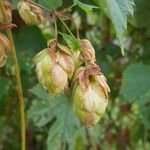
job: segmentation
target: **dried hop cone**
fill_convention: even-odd
[[[9,23],[10,22],[12,21],[12,6],[9,2],[5,2],[4,5],[4,6]],[[0,7],[0,23],[5,23],[4,17],[2,11]]]
[[[21,17],[27,25],[37,25],[44,24],[45,22],[45,16],[42,10],[40,10],[42,9],[28,2],[22,1],[18,3],[18,11]]]
[[[100,118],[105,111],[108,103],[108,93],[110,90],[108,85],[107,84],[106,79],[102,73],[100,71],[99,67],[95,65],[96,66],[90,66],[89,68],[81,67],[77,72],[74,79],[73,80],[74,84],[72,89],[72,93],[74,106],[75,111],[81,123],[82,124],[88,127],[90,127],[95,124],[100,120]]]
[[[11,50],[11,44],[9,40],[5,35],[0,33],[0,67],[3,67],[6,63],[7,59],[7,55]]]
[[[34,61],[36,65],[36,70],[37,76],[39,81],[46,90],[53,96],[55,96],[66,90],[68,88],[68,84],[69,78],[70,80],[72,76],[74,71],[74,64],[72,58],[68,54],[58,47],[56,45],[56,41],[54,40],[53,39],[50,43],[50,48],[45,49],[37,54],[34,59]]]

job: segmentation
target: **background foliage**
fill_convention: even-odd
[[[26,26],[19,16],[15,8],[19,0],[9,0],[14,4],[13,21],[18,26],[13,32],[20,67],[26,107],[27,121],[27,138],[28,150],[62,150],[66,149],[71,150],[110,150],[146,150],[150,149],[150,62],[150,23],[149,19],[150,1],[146,0],[134,0],[85,0],[83,1],[73,0],[78,5],[70,12],[79,29],[81,38],[86,38],[90,40],[95,47],[96,53],[97,61],[108,80],[111,90],[109,105],[105,114],[97,126],[92,127],[94,128],[87,129],[81,126],[73,111],[71,99],[67,99],[63,94],[55,99],[49,96],[37,82],[32,59],[36,53],[46,47],[47,40],[53,37],[54,33],[52,26],[48,23],[46,27],[30,27]],[[7,150],[20,150],[20,143],[18,107],[17,95],[15,86],[14,69],[12,65],[12,61],[10,57],[6,67],[0,69],[0,149]],[[51,10],[66,8],[73,4],[73,1],[67,0],[39,0],[38,3]],[[59,21],[58,25],[60,32],[67,32]],[[69,28],[75,33],[75,29],[71,23],[67,22]],[[124,49],[125,56],[121,57],[120,46],[121,44],[122,54]],[[126,30],[128,23],[128,31]]]

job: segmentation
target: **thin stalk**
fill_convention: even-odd
[[[72,17],[71,20],[76,30],[77,39],[79,40],[80,38],[79,30],[76,24],[73,19]]]
[[[16,81],[17,83],[19,103],[20,113],[21,129],[21,150],[26,150],[26,134],[25,119],[25,109],[24,102],[23,93],[22,86],[21,82],[20,71],[18,63],[17,54],[16,56],[16,51],[14,43],[13,36],[11,31],[12,30],[8,28],[7,30],[6,28],[6,30],[8,37],[12,44],[12,52],[13,62],[15,70]],[[3,0],[0,0],[0,5],[2,12],[3,15],[5,20],[5,23],[9,23],[5,9],[4,5]]]
[[[70,11],[75,5],[76,7],[76,3],[74,3],[74,4],[67,8],[66,11]]]
[[[58,33],[57,22],[57,18],[55,17],[54,25],[55,27],[55,38],[57,41],[58,43]]]
[[[70,34],[71,35],[75,38],[76,38],[72,33],[64,21],[58,16],[58,17],[63,24]]]

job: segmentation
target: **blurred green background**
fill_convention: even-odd
[[[16,0],[9,1],[14,4],[13,19],[13,23],[17,24],[17,28],[13,30],[14,39],[17,51],[21,73],[25,102],[27,118],[27,130],[26,134],[27,138],[27,149],[30,150],[113,150],[150,150],[150,12],[150,0],[135,0],[134,13],[133,17],[128,17],[128,28],[122,41],[125,48],[125,56],[122,57],[113,24],[109,12],[105,6],[104,0],[86,0],[82,2],[94,5],[98,7],[89,13],[85,12],[79,7],[74,7],[70,13],[76,23],[80,33],[80,37],[89,39],[95,48],[96,52],[97,61],[108,81],[111,90],[108,107],[106,112],[97,125],[89,129],[82,127],[74,113],[71,100],[62,95],[57,97],[55,99],[49,96],[45,90],[38,84],[34,69],[34,65],[32,60],[36,53],[45,48],[48,40],[52,38],[54,34],[54,30],[49,21],[46,26],[34,27],[27,26],[20,18],[15,8],[18,1]],[[18,98],[15,85],[15,81],[14,68],[12,64],[12,59],[10,56],[6,66],[0,69],[0,150],[19,150],[21,141],[20,136],[20,128],[19,113]],[[43,5],[49,8],[49,4],[55,8],[59,7],[54,4],[60,4],[60,0],[55,1],[51,0],[38,1]],[[66,8],[73,3],[71,0],[63,0],[61,8]],[[59,32],[67,32],[63,25],[59,21],[58,24]],[[73,25],[70,21],[66,21],[67,24],[71,31],[75,34],[75,30]],[[61,36],[59,40],[63,42]]]

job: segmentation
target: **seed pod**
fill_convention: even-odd
[[[37,25],[44,24],[45,22],[45,17],[43,11],[41,10],[42,9],[28,2],[22,1],[18,3],[18,11],[20,15],[24,22],[28,25]]]
[[[10,22],[12,21],[12,5],[8,2],[5,1],[4,4],[4,6],[9,23]],[[0,23],[6,23],[4,19],[4,18],[1,8],[0,9]],[[7,21],[7,23],[8,23],[8,22]]]
[[[108,96],[109,88],[106,82],[102,76],[103,76],[100,72],[98,68],[98,67],[93,66],[95,67],[87,68],[79,68],[79,70],[75,78],[75,84],[73,85],[72,92],[74,107],[75,111],[81,122],[81,124],[86,125],[84,126],[90,127],[95,124],[100,120],[100,118],[105,111],[108,103]]]
[[[80,40],[81,44],[83,50],[81,54],[81,58],[82,56],[84,60],[85,59],[90,62],[93,63],[96,61],[95,55],[95,51],[90,41],[86,39],[82,39],[84,40]]]
[[[55,40],[52,40],[50,43],[50,48],[48,48],[42,51],[35,56],[34,61],[36,65],[36,71],[38,78],[39,81],[42,85],[51,95],[55,96],[66,90],[68,87],[68,80],[71,79],[72,76],[74,71],[74,65],[73,61],[70,56],[55,45]]]
[[[9,40],[5,35],[0,33],[0,67],[3,67],[6,63],[7,59],[7,55],[11,50],[11,44]]]

